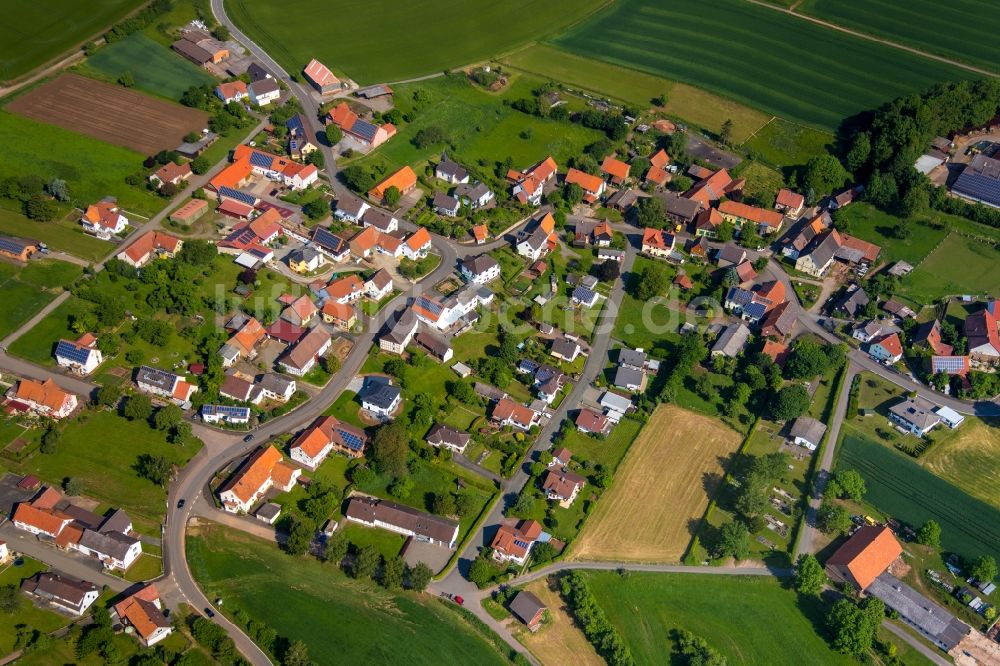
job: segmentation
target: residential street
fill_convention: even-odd
[[[52,567],[73,577],[90,582],[100,587],[106,586],[117,592],[122,592],[133,584],[121,578],[105,574],[99,561],[89,559],[82,555],[59,550],[54,544],[41,541],[35,536],[14,527],[12,523],[6,522],[0,528],[0,540],[5,541],[11,551],[16,551],[47,564]]]

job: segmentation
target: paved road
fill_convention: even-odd
[[[41,541],[36,537],[16,528],[11,523],[7,523],[0,528],[0,537],[7,542],[9,549],[23,554],[40,561],[67,575],[90,582],[100,587],[107,586],[116,592],[122,592],[133,584],[120,578],[104,573],[100,563],[78,554],[70,553],[57,549],[53,544]]]
[[[882,626],[886,629],[910,645],[928,659],[938,666],[953,666],[952,662],[941,655],[939,651],[929,647],[915,637],[906,630],[887,619],[883,619]]]

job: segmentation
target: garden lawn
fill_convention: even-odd
[[[829,133],[773,117],[767,125],[757,131],[743,146],[748,149],[757,153],[760,159],[777,168],[803,165],[812,157],[825,154],[827,145],[832,144],[833,136]]]
[[[713,576],[701,574],[654,574],[632,573],[625,577],[612,572],[586,573],[593,594],[613,625],[622,635],[638,664],[665,663],[673,648],[671,629],[688,630],[703,638],[733,664],[759,665],[782,664],[847,665],[856,663],[853,658],[834,652],[818,632],[823,623],[823,611],[819,600],[798,600],[794,591],[784,588],[779,580],[768,576]]]
[[[44,632],[51,632],[70,623],[70,619],[57,613],[35,607],[25,595],[18,593],[17,600],[18,606],[15,617],[0,623],[0,651],[8,655],[14,648],[16,636],[16,624],[24,623]],[[22,557],[23,563],[20,567],[9,563],[0,568],[0,586],[14,585],[19,588],[22,581],[49,569],[47,565],[27,557]]]
[[[356,523],[346,522],[340,527],[346,539],[357,548],[362,548],[369,545],[374,545],[384,558],[388,558],[398,555],[407,537],[387,530],[367,527]]]
[[[39,452],[21,464],[11,463],[11,468],[20,473],[32,473],[49,483],[58,485],[67,477],[79,478],[83,482],[84,494],[110,506],[123,508],[131,515],[139,531],[159,535],[159,524],[164,516],[166,493],[165,489],[139,477],[133,467],[141,454],[165,457],[182,467],[201,447],[200,441],[183,445],[169,444],[164,433],[153,429],[144,422],[130,421],[106,411],[83,413],[65,426],[55,454],[47,455]]]
[[[996,268],[1000,259],[1000,251],[982,242],[952,233],[908,276],[903,279],[903,293],[920,303],[929,304],[944,296],[966,294],[1000,296],[1000,282],[997,278]]]
[[[91,0],[67,3],[63,0],[36,0],[31,2],[18,2],[7,4],[4,11],[4,19],[0,26],[0,81],[8,81],[20,76],[60,55],[101,32],[137,7],[145,4],[145,0],[103,0],[99,2]]]
[[[132,74],[136,88],[176,101],[190,86],[211,84],[216,81],[208,73],[144,34],[136,33],[125,39],[100,49],[87,59],[87,66],[114,82],[126,71]]]
[[[61,291],[61,286],[68,286],[82,274],[82,268],[74,264],[52,260],[41,262],[32,262],[20,270],[9,264],[0,264],[0,290],[3,294],[5,315],[0,321],[0,338],[4,337],[15,330],[39,311]]]
[[[616,469],[644,424],[632,417],[622,419],[604,439],[589,435],[572,428],[567,435],[559,444],[569,449],[575,458],[582,460],[588,460],[595,464],[600,464],[612,471]]]
[[[53,353],[56,342],[61,338],[76,339],[77,335],[69,328],[69,319],[71,315],[84,313],[90,311],[90,304],[74,297],[70,297],[51,312],[31,329],[29,333],[18,338],[10,347],[11,354],[40,365],[54,365]]]
[[[271,543],[214,525],[207,525],[189,532],[187,555],[194,574],[210,598],[222,597],[224,613],[232,614],[238,607],[275,630],[282,637],[307,643],[311,659],[318,663],[438,664],[444,654],[452,663],[505,664],[505,658],[457,613],[432,596],[388,592],[372,583],[350,580],[335,567],[311,558],[288,556]]]
[[[299,72],[311,58],[317,58],[338,72],[342,72],[364,85],[425,75],[483,60],[554,33],[602,6],[604,0],[528,0],[516,3],[499,3],[482,0],[438,0],[433,3],[399,3],[392,0],[340,3],[334,7],[320,0],[293,0],[278,4],[265,0],[228,0],[226,7],[230,17],[256,43],[269,45],[269,51],[289,72]],[[348,26],[378,26],[371,30],[347,29]],[[331,34],[331,21],[345,27]]]
[[[1000,510],[972,497],[914,462],[909,457],[871,439],[852,426],[846,425],[838,454],[837,469],[855,469],[866,479],[867,489],[864,501],[879,511],[916,527],[933,518],[942,526],[942,547],[969,560],[986,553],[1000,558]]]
[[[876,0],[860,3],[850,0],[806,0],[797,7],[798,12],[807,14],[866,33],[878,36],[928,52],[959,60],[994,71],[999,71],[1000,47],[993,37],[1000,28],[1000,17],[996,12],[996,5],[990,0],[953,0],[943,4],[935,0],[908,0],[905,4],[890,0]]]
[[[69,211],[61,219],[48,222],[38,222],[30,220],[19,212],[0,207],[0,233],[32,239],[45,243],[54,251],[65,252],[89,261],[96,262],[108,255],[116,248],[113,244],[85,234],[80,226],[78,216]],[[11,201],[2,201],[2,205],[13,205]],[[0,160],[4,159],[0,154]]]
[[[124,182],[125,177],[142,171],[143,155],[128,149],[99,141],[90,137],[0,110],[0,145],[5,147],[0,153],[0,173],[39,176],[46,182],[56,177],[67,181],[71,195],[82,207],[107,196],[115,196],[124,210],[149,217],[165,206],[164,200],[145,189],[144,185],[130,186]],[[107,244],[108,251],[114,248]]]
[[[516,69],[562,82],[646,108],[650,106],[653,97],[665,94],[667,102],[663,112],[717,133],[728,118],[733,121],[733,137],[736,142],[743,141],[768,121],[768,115],[707,91],[630,68],[604,62],[542,44],[537,44],[503,57],[502,62]]]
[[[910,233],[909,238],[903,239],[896,237],[896,229],[904,222],[901,218],[880,210],[865,202],[860,202],[838,211],[838,222],[847,233],[876,244],[882,248],[881,260],[886,262],[905,261],[916,267],[946,236],[947,232],[938,226],[935,216],[920,216],[908,222]]]
[[[653,0],[624,0],[552,40],[558,46],[573,52],[695,85],[771,114],[832,132],[843,118],[874,108],[898,96],[922,90],[942,81],[976,78],[972,72],[857,37],[740,0],[717,0],[709,4],[695,0],[675,0],[666,4]]]

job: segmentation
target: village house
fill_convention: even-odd
[[[363,430],[342,422],[332,416],[321,416],[316,419],[291,442],[289,451],[292,460],[312,470],[317,469],[330,453],[335,452],[351,458],[358,458],[362,456],[369,439]]]
[[[379,348],[389,353],[402,354],[412,340],[418,329],[419,322],[412,308],[406,308],[379,339]]]
[[[125,249],[117,254],[117,258],[127,264],[137,268],[141,268],[154,258],[172,258],[178,253],[183,245],[183,240],[163,232],[150,230],[144,233]]]
[[[789,438],[792,439],[794,444],[801,446],[811,451],[816,451],[826,431],[826,425],[814,418],[807,416],[800,416],[793,423],[789,432]]]
[[[523,172],[512,170],[507,173],[507,179],[512,185],[512,194],[521,204],[528,204],[536,206],[540,204],[546,184],[554,180],[557,173],[558,167],[553,157],[549,156],[542,161]]]
[[[610,428],[610,421],[605,415],[588,408],[582,408],[579,412],[575,420],[575,425],[579,431],[587,434],[606,435]],[[563,465],[569,462],[563,461]]]
[[[39,250],[39,246],[36,242],[4,235],[0,235],[0,256],[20,262],[27,262],[31,256]]]
[[[992,364],[1000,362],[1000,334],[996,317],[988,308],[984,309],[967,317],[964,324],[964,332],[967,339],[969,353],[973,360],[981,363]]]
[[[721,169],[715,172],[709,172],[690,189],[682,195],[686,198],[697,202],[704,208],[709,208],[723,197],[737,192],[741,192],[745,184],[744,178],[733,180],[726,169]]]
[[[209,187],[219,195],[220,201],[225,197],[233,198],[251,206],[255,201],[254,197],[238,190],[249,182],[253,174],[284,185],[296,191],[305,189],[316,182],[319,176],[317,166],[310,164],[301,164],[288,157],[275,155],[246,145],[238,145],[232,154],[232,162],[209,181]]]
[[[637,203],[640,197],[636,191],[631,189],[624,188],[616,191],[609,196],[605,202],[605,206],[610,209],[617,210],[625,214]]]
[[[457,186],[452,195],[459,199],[462,204],[467,206],[473,211],[486,206],[493,200],[495,196],[488,186],[478,181],[474,184],[463,183]]]
[[[112,235],[120,234],[125,231],[129,224],[129,220],[125,217],[114,199],[106,198],[94,204],[89,205],[84,212],[81,221],[84,231],[104,240],[109,240]]]
[[[295,272],[304,274],[315,271],[322,267],[325,263],[325,258],[324,254],[314,247],[307,246],[292,252],[288,255],[288,260],[289,268]]]
[[[287,305],[282,311],[280,315],[281,318],[296,326],[305,328],[309,324],[318,313],[318,309],[311,299],[306,295],[302,295]]]
[[[435,177],[440,180],[456,185],[469,183],[470,179],[467,169],[452,161],[444,154],[435,168]]]
[[[888,332],[885,324],[877,320],[871,320],[855,327],[852,331],[852,337],[857,340],[863,343],[868,343],[884,334]]]
[[[583,200],[587,203],[596,203],[603,195],[607,184],[601,178],[573,168],[569,168],[565,177],[565,183],[568,185],[576,185],[580,187],[583,192]]]
[[[827,572],[834,581],[850,584],[860,591],[866,591],[880,574],[886,571],[893,562],[902,555],[902,549],[887,526],[863,526],[827,560],[826,567]]]
[[[652,183],[655,187],[662,188],[671,180],[671,175],[667,168],[671,160],[665,150],[660,149],[649,158],[650,166],[644,177],[645,182]]]
[[[367,202],[349,193],[344,193],[337,201],[334,211],[334,215],[337,219],[354,223],[359,223],[370,206]]]
[[[605,413],[611,423],[617,424],[627,413],[633,410],[632,398],[628,397],[610,391],[606,391],[600,397],[599,404],[605,411]]]
[[[522,567],[527,561],[534,545],[543,534],[541,523],[529,519],[520,521],[513,525],[501,524],[495,535],[490,547],[495,561],[502,563],[512,563]]]
[[[789,302],[785,301],[770,309],[765,317],[760,323],[760,333],[762,337],[769,338],[783,338],[791,334],[797,321],[797,317]]]
[[[459,522],[431,515],[397,503],[372,497],[352,496],[343,515],[350,521],[373,527],[385,529],[411,537],[418,542],[441,546],[451,549],[456,546],[459,530]]]
[[[393,290],[393,286],[392,277],[386,269],[379,269],[373,276],[364,282],[364,289],[365,297],[375,302],[378,302],[390,295]]]
[[[856,285],[849,285],[845,292],[837,302],[833,305],[833,311],[842,313],[853,319],[858,318],[862,313],[869,302],[869,298],[863,289]]]
[[[768,235],[776,233],[781,229],[784,218],[781,213],[748,205],[743,203],[730,200],[726,200],[719,204],[718,209],[724,220],[739,228],[744,224],[748,223],[756,225],[758,232],[762,235]]]
[[[399,191],[400,195],[405,195],[414,189],[417,184],[417,178],[415,173],[409,165],[401,168],[387,177],[371,189],[368,193],[369,198],[374,201],[383,202],[387,189],[394,187]]]
[[[612,185],[621,186],[629,179],[630,171],[630,164],[617,159],[614,155],[609,155],[603,161],[601,165],[601,171]]]
[[[579,286],[573,289],[571,296],[572,303],[586,308],[591,308],[595,306],[600,299],[600,295],[595,290],[583,286]]]
[[[391,384],[391,380],[378,376],[368,376],[365,380],[359,396],[364,410],[381,420],[387,420],[391,418],[403,400],[400,388]]]
[[[257,354],[257,345],[263,341],[266,336],[266,331],[257,319],[253,317],[248,317],[237,324],[232,319],[226,327],[234,333],[220,349],[219,353],[222,358],[223,367],[231,367],[240,359],[252,360]]]
[[[63,391],[51,377],[41,382],[30,379],[24,378],[18,382],[17,387],[13,394],[13,399],[22,404],[32,411],[41,416],[58,420],[69,416],[78,406],[78,398],[75,394]]]
[[[280,98],[281,92],[280,86],[276,80],[272,78],[265,79],[253,82],[247,87],[249,100],[254,104],[261,107],[266,106]]]
[[[303,73],[307,80],[322,94],[329,94],[341,91],[347,88],[347,84],[336,77],[327,66],[313,58],[303,69]]]
[[[728,325],[720,335],[711,349],[711,355],[714,356],[722,355],[734,358],[740,354],[746,346],[751,336],[751,331],[742,323]]]
[[[732,243],[725,243],[717,252],[715,256],[716,262],[719,268],[727,268],[739,265],[747,260],[747,255],[746,250]]]
[[[135,381],[139,390],[168,399],[185,408],[189,405],[191,395],[198,390],[197,386],[187,381],[184,377],[165,371],[147,366],[141,366],[137,371]]]
[[[568,363],[574,362],[581,353],[582,350],[577,340],[564,337],[553,340],[550,347],[550,354],[555,357]]]
[[[71,341],[63,339],[59,340],[56,346],[54,355],[59,367],[66,368],[78,375],[85,376],[94,371],[103,361],[103,354],[97,346],[97,338],[90,333],[86,333],[75,341]]]
[[[373,149],[383,144],[393,137],[397,131],[394,125],[390,123],[379,125],[369,122],[359,117],[349,106],[346,102],[342,102],[331,110],[328,116],[330,122],[355,141],[361,144],[363,149]]]
[[[534,426],[538,424],[538,414],[532,410],[508,398],[502,398],[494,405],[491,416],[492,420],[500,426],[503,427],[509,426],[524,431],[528,431]]]
[[[971,358],[967,355],[962,356],[950,355],[935,355],[931,357],[931,374],[934,375],[941,373],[951,376],[957,376],[966,379],[971,369]]]
[[[776,195],[775,209],[796,220],[802,212],[805,206],[805,197],[786,188],[781,188]]]
[[[940,423],[940,419],[933,411],[933,404],[919,397],[905,399],[889,408],[889,419],[904,430],[918,437],[923,437]]]
[[[158,188],[167,183],[175,186],[179,186],[190,178],[192,174],[190,164],[179,165],[171,160],[149,176],[149,182]]]
[[[926,348],[931,350],[935,355],[944,356],[948,356],[952,355],[953,347],[945,343],[942,338],[940,323],[937,318],[918,326],[913,333],[911,346],[917,348]]]
[[[870,357],[887,365],[893,364],[897,362],[902,358],[903,352],[902,343],[897,333],[894,332],[878,338],[869,343],[867,351]]]
[[[447,448],[455,453],[462,454],[472,439],[469,434],[442,424],[435,424],[428,433],[424,440],[431,446]]]
[[[306,375],[315,365],[318,359],[328,351],[332,343],[330,333],[320,324],[312,328],[296,343],[288,349],[284,353],[278,360],[278,364],[288,373],[300,377]]]
[[[614,232],[608,220],[597,222],[582,220],[576,223],[574,234],[574,245],[580,247],[592,246],[597,247],[609,247],[614,240]]]
[[[674,192],[667,191],[657,195],[663,204],[665,214],[667,219],[686,228],[693,226],[698,215],[703,209],[701,203],[692,199],[688,199]]]
[[[327,299],[342,304],[349,304],[358,300],[364,296],[366,292],[365,284],[356,273],[351,273],[343,277],[333,280],[326,286],[324,290]]]
[[[283,461],[280,451],[269,445],[255,451],[219,489],[219,497],[225,511],[232,513],[249,513],[251,509],[272,487],[284,492],[291,490],[302,471]]]
[[[484,285],[500,277],[501,271],[499,263],[488,254],[483,254],[473,257],[469,257],[463,260],[459,265],[461,277],[468,282]]]
[[[247,84],[239,80],[219,84],[215,89],[215,94],[223,103],[227,105],[232,102],[247,99],[249,95]]]
[[[82,616],[99,597],[101,592],[100,588],[90,583],[71,578],[57,572],[42,572],[22,582],[21,591],[43,603],[48,604],[77,617]]]
[[[251,411],[250,407],[240,406],[203,404],[200,411],[200,415],[203,422],[211,424],[222,423],[230,425],[247,425],[251,417]]]
[[[881,247],[839,232],[835,228],[814,237],[804,249],[799,252],[796,260],[795,269],[816,277],[823,277],[833,264],[835,259],[850,265],[864,264],[869,265],[874,264],[881,252]]]
[[[351,256],[360,261],[369,258],[378,243],[381,234],[375,227],[366,227],[352,237],[348,242]]]
[[[651,228],[644,229],[641,247],[642,252],[654,257],[664,258],[669,257],[674,248],[675,242],[675,237],[671,234],[662,230]]]
[[[251,396],[253,392],[253,383],[233,373],[227,373],[219,389],[219,392],[221,397],[240,402],[249,402]]]
[[[564,467],[558,470],[551,470],[547,471],[543,480],[542,489],[546,492],[548,500],[557,501],[563,509],[572,505],[579,493],[585,485],[585,478]]]
[[[431,206],[438,214],[449,217],[454,217],[458,215],[461,204],[458,198],[437,191],[433,196],[431,202]]]
[[[355,310],[352,306],[329,300],[323,303],[321,314],[323,321],[334,326],[335,329],[343,331],[350,331],[357,325],[357,315]]]
[[[494,301],[494,293],[484,286],[473,283],[468,283],[457,291],[442,299],[429,294],[418,296],[413,305],[413,310],[418,320],[440,331],[445,331],[456,326],[466,327],[479,318],[475,311],[478,307],[488,305]]]
[[[429,232],[425,227],[419,226],[414,232],[407,237],[402,246],[402,252],[404,257],[411,260],[416,261],[427,256],[432,246],[432,238]]]
[[[122,626],[131,627],[135,636],[144,647],[150,647],[161,641],[171,634],[173,630],[171,622],[167,618],[163,611],[163,606],[156,587],[152,584],[146,584],[141,588],[113,605],[114,614]]]

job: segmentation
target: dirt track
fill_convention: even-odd
[[[147,154],[152,154],[164,149],[171,150],[181,143],[185,134],[207,127],[208,114],[203,111],[159,100],[138,92],[72,74],[65,74],[17,98],[5,108],[9,111]]]
[[[611,490],[601,499],[571,551],[570,559],[633,562],[679,562],[692,537],[691,523],[699,521],[724,474],[722,462],[738,449],[741,436],[717,420],[672,406],[660,406],[638,437],[616,474]]]

